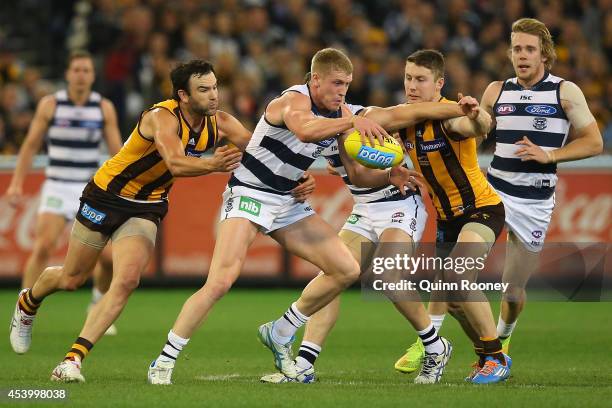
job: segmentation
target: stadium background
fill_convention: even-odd
[[[61,87],[66,56],[73,49],[87,49],[94,54],[97,73],[95,89],[112,100],[117,108],[123,137],[129,134],[141,111],[155,102],[170,97],[169,71],[177,61],[200,57],[214,62],[219,80],[221,109],[233,113],[251,130],[268,101],[288,86],[302,81],[312,54],[324,46],[335,46],[347,50],[356,69],[347,99],[356,103],[384,106],[403,102],[403,70],[405,57],[418,48],[438,48],[446,54],[447,72],[443,93],[452,99],[459,91],[479,98],[489,81],[513,76],[507,54],[510,23],[522,16],[535,16],[547,24],[556,42],[558,59],[553,72],[577,83],[583,90],[605,138],[608,155],[612,148],[612,82],[609,75],[612,50],[612,9],[609,1],[479,1],[457,0],[426,2],[411,0],[287,0],[164,1],[155,0],[25,1],[0,4],[0,178],[0,191],[6,191],[17,150],[24,137],[39,98]],[[162,228],[156,258],[145,277],[145,283],[200,283],[207,270],[214,245],[215,226],[226,175],[215,175],[193,179],[180,179],[172,190],[170,212]],[[548,241],[612,241],[612,158],[607,155],[574,164],[562,165],[555,213]],[[26,183],[27,200],[14,210],[0,197],[0,280],[5,285],[16,284],[32,242],[38,195],[45,158],[41,156]],[[252,248],[240,283],[256,284],[298,284],[315,274],[313,266],[284,254],[271,238],[260,236]],[[322,161],[315,171],[318,187],[310,203],[335,227],[340,228],[351,207],[351,200],[340,179],[326,174]],[[482,146],[481,164],[486,167],[493,145],[490,140]],[[61,263],[66,242],[62,242],[52,263]],[[433,223],[430,219],[425,241],[433,240]]]

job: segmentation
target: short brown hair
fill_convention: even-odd
[[[444,57],[442,53],[436,50],[432,49],[422,49],[424,50],[419,50],[413,53],[407,57],[406,62],[410,62],[418,66],[421,66],[427,68],[432,71],[436,80],[444,76],[445,70],[445,62]]]
[[[523,18],[516,21],[512,24],[512,33],[524,33],[534,35],[539,37],[542,56],[546,58],[545,65],[547,71],[551,69],[556,59],[556,54],[554,42],[550,33],[550,32],[544,23],[536,19],[530,18]]]
[[[88,51],[84,50],[74,50],[72,51],[71,51],[67,59],[67,62],[66,67],[68,68],[72,62],[72,61],[76,59],[87,58],[93,61],[93,57],[92,56]]]
[[[311,63],[311,72],[313,73],[326,74],[333,70],[337,70],[345,72],[347,74],[352,74],[353,70],[353,66],[347,55],[343,52],[334,48],[326,48],[318,51],[313,57]]]

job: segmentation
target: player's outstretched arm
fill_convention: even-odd
[[[49,95],[42,98],[39,102],[35,113],[24,141],[19,151],[15,170],[8,188],[6,194],[11,205],[17,205],[23,195],[23,185],[27,174],[30,169],[34,155],[40,150],[46,131],[47,131],[55,109],[56,101],[54,95]]]
[[[240,121],[230,114],[222,111],[217,111],[216,118],[217,116],[217,127],[219,134],[219,140],[225,139],[230,143],[242,151],[246,149],[252,135],[252,132],[244,127]]]
[[[122,142],[118,125],[117,115],[114,106],[110,100],[104,98],[101,103],[101,107],[104,117],[104,129],[103,133],[108,147],[109,155],[113,156],[118,153],[122,146]]]
[[[145,134],[152,134],[158,150],[169,170],[174,177],[191,177],[203,175],[215,172],[225,172],[232,171],[239,166],[242,155],[240,151],[236,148],[225,146],[216,149],[213,157],[200,158],[185,156],[183,147],[181,142],[177,137],[179,123],[176,117],[166,110],[159,108],[146,114],[141,125],[141,131]]]
[[[583,159],[600,154],[603,150],[603,140],[595,119],[589,109],[584,95],[578,86],[571,82],[566,81],[561,84],[560,93],[561,104],[574,130],[574,139],[564,146],[558,149],[549,150],[545,150],[531,142],[526,136],[520,141],[515,143],[522,146],[516,153],[524,161],[532,160],[542,163],[553,163]]]
[[[388,136],[387,132],[375,122],[356,115],[349,114],[343,106],[343,116],[339,118],[331,118],[317,117],[312,113],[310,98],[305,95],[294,92],[288,92],[271,102],[266,109],[266,120],[275,125],[285,125],[290,130],[303,142],[313,143],[333,137],[350,129],[354,128],[367,137],[373,144],[375,137],[382,145],[384,136]]]
[[[424,102],[416,104],[403,104],[385,108],[377,107],[368,107],[360,114],[367,118],[371,119],[378,123],[389,132],[404,128],[426,120],[441,120],[465,115],[462,105],[433,102]]]

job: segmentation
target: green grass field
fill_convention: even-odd
[[[183,302],[192,291],[186,290],[137,290],[117,323],[119,336],[101,339],[84,363],[85,384],[58,385],[49,381],[50,373],[76,338],[83,322],[90,292],[60,293],[46,300],[35,323],[33,344],[28,354],[19,356],[13,353],[9,345],[7,328],[14,305],[16,291],[0,291],[0,309],[6,324],[2,325],[0,388],[65,388],[69,394],[68,400],[60,405],[97,406],[241,406],[344,407],[377,406],[524,407],[592,407],[612,406],[612,326],[609,319],[612,303],[531,303],[522,317],[514,336],[511,352],[514,362],[512,377],[505,383],[486,387],[467,384],[462,381],[474,359],[470,345],[452,318],[447,318],[441,333],[453,342],[455,350],[441,385],[417,386],[412,384],[413,375],[401,375],[392,369],[394,361],[415,338],[413,331],[390,304],[382,302],[364,302],[356,290],[343,295],[341,316],[317,363],[319,382],[312,385],[293,384],[275,385],[259,383],[260,375],[273,371],[272,356],[256,341],[256,330],[259,324],[279,316],[297,295],[296,290],[234,290],[216,308],[208,321],[192,340],[179,359],[173,378],[175,385],[168,387],[154,387],[146,383],[147,366],[158,353]]]

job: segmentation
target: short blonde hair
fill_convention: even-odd
[[[311,72],[323,75],[327,74],[333,70],[337,70],[345,72],[347,74],[353,74],[353,66],[350,60],[346,54],[339,50],[334,48],[326,48],[318,51],[313,57],[311,63]]]
[[[556,59],[556,54],[554,42],[550,33],[550,32],[544,23],[536,19],[530,18],[523,18],[516,21],[512,24],[512,33],[523,33],[538,36],[540,40],[541,54],[546,58],[545,65],[547,71],[551,69]]]

